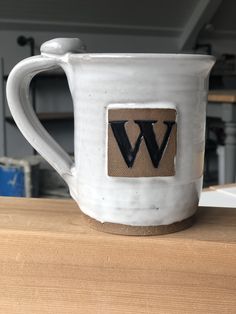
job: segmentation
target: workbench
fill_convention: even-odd
[[[141,237],[112,235],[96,231],[87,226],[75,202],[71,200],[62,200],[11,198],[1,198],[0,199],[0,314],[79,314],[115,314],[200,313],[215,314],[236,313],[236,208],[199,208],[195,224],[190,228],[180,232],[162,236]]]

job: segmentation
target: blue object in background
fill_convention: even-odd
[[[10,165],[0,165],[0,195],[3,196],[7,196],[24,197],[25,195],[25,178],[24,170],[22,167]]]

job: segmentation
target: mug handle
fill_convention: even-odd
[[[9,75],[7,83],[6,92],[8,104],[12,115],[19,129],[27,140],[49,163],[61,176],[68,185],[72,196],[75,194],[75,169],[73,161],[70,157],[49,134],[40,122],[34,111],[30,102],[30,97],[29,86],[32,79],[35,75],[43,71],[54,69],[59,66],[64,69],[68,66],[66,54],[70,52],[80,52],[84,50],[80,40],[76,38],[60,38],[58,39],[54,39],[44,43],[41,47],[41,55],[28,58],[22,61],[15,66]]]

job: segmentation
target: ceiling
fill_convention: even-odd
[[[93,0],[43,0],[39,1],[35,0],[0,0],[0,25],[1,29],[12,29],[27,28],[29,25],[35,29],[48,29],[52,30],[59,29],[70,29],[77,30],[81,28],[94,31],[94,29],[100,31],[125,33],[123,32],[135,33],[140,32],[148,34],[153,34],[162,32],[166,32],[170,35],[176,35],[182,30],[198,1],[199,0],[183,0],[179,1],[167,0],[148,0],[144,1],[130,0],[121,0],[117,1],[101,0],[97,1]]]
[[[54,23],[67,23],[113,25],[124,25],[128,27],[138,26],[152,28],[159,27],[176,28],[178,29],[184,27],[188,17],[196,4],[198,0],[181,0],[181,10],[178,5],[173,8],[173,0],[145,0],[145,6],[143,1],[131,0],[125,0],[113,1],[101,0],[97,1],[91,0],[44,0],[39,1],[25,0],[18,1],[16,0],[9,0],[5,1],[0,1],[0,20],[25,21],[31,21],[47,23],[47,22]]]
[[[0,30],[25,30],[77,32],[78,31],[108,33],[132,34],[156,36],[175,37],[179,38],[179,49],[189,48],[198,35],[201,30],[201,36],[231,36],[236,34],[236,20],[235,16],[236,8],[236,0],[180,0],[176,1],[172,0],[147,0],[143,1],[133,0],[98,0],[20,0],[0,0]],[[211,24],[206,30],[203,26]]]
[[[236,1],[234,0],[222,0],[216,12],[212,18],[209,22],[209,31],[205,30],[204,34],[202,35],[207,35],[208,37],[223,38],[236,37]]]

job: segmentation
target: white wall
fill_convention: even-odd
[[[177,41],[175,37],[164,37],[144,36],[130,35],[108,34],[101,34],[95,33],[91,34],[79,33],[81,34],[75,33],[45,32],[37,32],[23,31],[19,32],[13,31],[0,31],[0,54],[4,59],[5,69],[5,73],[9,73],[10,69],[19,61],[29,56],[29,47],[20,47],[17,43],[17,37],[21,35],[28,37],[32,36],[35,40],[36,45],[36,49],[35,53],[38,54],[40,46],[43,42],[56,37],[78,37],[82,39],[87,47],[88,52],[161,52],[177,52]]]

